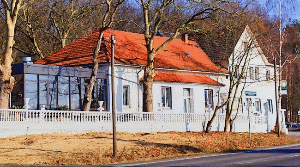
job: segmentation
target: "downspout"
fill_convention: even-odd
[[[140,65],[140,70],[136,73],[137,75],[137,85],[138,99],[137,97],[138,101],[138,107],[137,111],[139,112],[140,104],[140,99],[139,86],[140,85],[139,82],[139,74],[142,70],[142,68]]]

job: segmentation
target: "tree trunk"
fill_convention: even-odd
[[[101,49],[101,45],[104,32],[105,29],[100,28],[100,32],[99,37],[96,48],[95,47],[93,58],[93,65],[92,74],[90,78],[89,84],[86,86],[84,98],[83,102],[82,111],[89,111],[90,109],[91,104],[93,99],[92,94],[98,71],[98,62],[97,58],[99,53]]]
[[[14,34],[15,22],[11,20],[10,16],[7,16],[7,39],[5,47],[4,54],[2,58],[2,61],[0,69],[0,107],[1,109],[5,109],[8,108],[9,95],[13,88],[14,84],[14,77],[11,76],[11,65],[13,61],[12,54],[12,50],[14,43]]]
[[[231,111],[230,106],[230,102],[228,97],[228,101],[226,105],[227,107],[226,112],[225,123],[224,128],[224,132],[228,132],[228,129],[230,121],[231,116],[231,112],[228,111]]]
[[[224,132],[228,132],[228,128],[230,121],[231,120],[227,119],[225,121]]]
[[[232,120],[229,121],[230,125],[230,132],[233,132],[233,127],[234,121]]]
[[[143,88],[144,88],[143,95],[143,111],[146,112],[153,112],[153,97],[152,93],[154,77],[155,76],[155,72],[153,68],[153,63],[148,63],[150,64],[146,66],[144,71],[144,75]]]

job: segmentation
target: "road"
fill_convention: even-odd
[[[296,144],[298,145],[282,146],[273,148],[241,151],[229,152],[223,153],[204,156],[199,156],[183,158],[167,160],[139,163],[130,164],[126,164],[120,165],[133,166],[300,166],[300,144]],[[295,137],[300,138],[300,132],[291,132],[290,135]]]

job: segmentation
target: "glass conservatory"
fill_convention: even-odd
[[[50,109],[79,110],[81,109],[86,86],[89,82],[89,78],[91,74],[91,69],[82,67],[65,67],[46,65],[40,65],[27,62],[18,64],[14,64],[12,70],[12,74],[17,81],[11,93],[10,100],[10,108],[23,108],[24,102],[24,98],[30,98],[29,103],[30,109],[42,109],[40,108]],[[93,92],[93,100],[91,106],[91,110],[97,110],[99,104],[98,101],[104,101],[102,107],[106,110],[108,105],[107,102],[108,98],[107,75],[102,71],[98,71],[97,81],[96,81]]]

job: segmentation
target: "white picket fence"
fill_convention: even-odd
[[[112,114],[108,112],[74,111],[35,110],[15,109],[0,109],[0,137],[4,137],[31,134],[54,133],[79,133],[91,131],[103,132],[106,131],[112,131]],[[209,119],[209,115],[197,114],[173,114],[157,113],[116,113],[117,127],[117,131],[122,132],[154,132],[177,131],[202,131],[204,123],[205,125]],[[263,116],[262,117],[254,116],[250,118],[251,126],[251,132],[267,132],[267,117]],[[234,125],[234,132],[249,132],[249,118],[246,116],[238,115]],[[225,115],[218,115],[215,119],[211,127],[210,127],[212,131],[222,131],[224,128]]]

